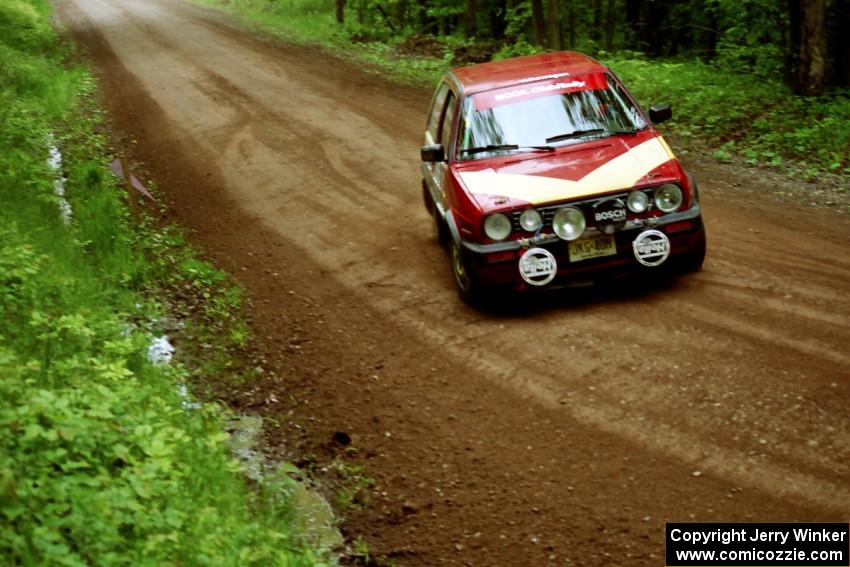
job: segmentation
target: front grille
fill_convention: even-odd
[[[552,219],[558,210],[567,206],[571,206],[580,209],[584,215],[587,222],[587,227],[593,227],[593,209],[599,202],[607,200],[619,198],[625,201],[628,196],[628,192],[626,192],[579,201],[561,203],[554,205],[550,205],[536,208],[541,215],[543,220],[543,228],[552,227]],[[519,219],[524,209],[510,211],[510,215],[513,231],[524,232],[519,223]],[[650,189],[646,190],[650,197],[651,203],[652,193]]]

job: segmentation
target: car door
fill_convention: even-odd
[[[445,80],[439,86],[433,103],[425,138],[425,144],[432,144],[439,143],[443,145],[447,158],[453,149],[452,129],[454,125],[458,104],[458,98]],[[441,162],[422,163],[423,176],[440,215],[445,216],[448,208],[444,185],[447,181],[448,164],[446,160]]]

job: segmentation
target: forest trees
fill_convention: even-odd
[[[827,60],[825,14],[825,0],[789,0],[790,35],[789,64],[789,83],[796,94],[807,95],[821,94],[827,81]]]
[[[482,44],[501,46],[531,45],[547,49],[576,49],[588,52],[623,50],[641,52],[649,56],[697,57],[742,71],[774,78],[783,77],[797,94],[818,95],[831,86],[850,86],[850,0],[454,0],[335,0],[337,21],[357,28],[358,34],[386,40],[394,36],[434,35],[473,39]],[[344,11],[350,9],[355,18],[345,18]]]

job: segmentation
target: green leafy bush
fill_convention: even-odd
[[[163,235],[149,230],[141,235],[130,228],[121,193],[105,171],[104,142],[92,133],[96,118],[86,118],[78,104],[94,85],[83,69],[66,69],[61,48],[47,24],[48,3],[41,0],[7,0],[0,4],[0,559],[5,565],[315,565],[320,561],[297,536],[287,476],[251,490],[225,445],[222,410],[212,405],[185,406],[176,386],[185,373],[180,367],[156,366],[147,359],[149,314],[160,309],[140,292],[166,272],[165,260],[145,258],[145,250],[165,247]],[[54,173],[47,163],[49,143],[63,147],[66,194],[74,212],[70,225],[62,221],[54,188]],[[197,260],[185,261],[180,271],[206,284],[220,281],[218,273]]]
[[[615,56],[605,60],[645,106],[662,101],[672,103],[674,110],[674,120],[663,126],[677,133],[701,138],[716,146],[724,146],[718,155],[726,155],[733,146],[742,154],[749,149],[748,160],[774,167],[795,161],[801,167],[836,172],[850,164],[850,91],[817,98],[796,97],[781,83],[754,75],[726,70],[700,61],[664,62],[630,57]]]

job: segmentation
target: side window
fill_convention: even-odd
[[[452,92],[449,92],[446,104],[446,108],[440,128],[440,142],[448,153],[451,140],[451,128],[457,109],[457,100],[455,96]]]
[[[428,132],[435,143],[438,138],[438,134],[439,126],[445,104],[446,97],[450,91],[448,85],[443,81],[439,86],[433,101],[429,118],[428,127]]]

